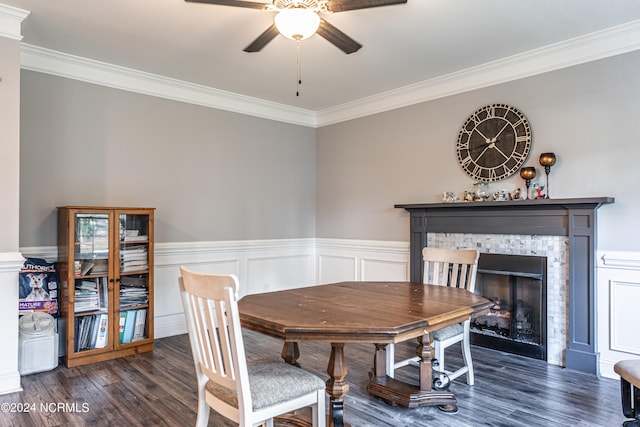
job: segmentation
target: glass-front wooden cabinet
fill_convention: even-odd
[[[66,342],[65,366],[70,367],[153,350],[153,334],[154,208],[66,206],[58,208],[58,257],[61,286],[61,313],[64,320],[64,334]]]

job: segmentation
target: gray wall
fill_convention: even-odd
[[[56,206],[71,204],[156,207],[156,241],[161,242],[271,239],[315,237],[315,129],[306,128],[114,89],[23,70],[21,96],[20,247],[56,245]]]
[[[457,164],[455,145],[460,127],[467,117],[478,108],[493,103],[507,103],[519,109],[529,118],[533,133],[532,151],[525,165],[536,166],[543,185],[546,181],[538,162],[539,153],[554,151],[560,159],[552,169],[550,179],[551,198],[614,196],[617,203],[599,209],[599,248],[609,250],[639,250],[640,230],[636,220],[640,207],[640,197],[635,192],[640,181],[640,77],[640,51],[628,54],[412,106],[322,128],[317,131],[317,237],[408,241],[409,231],[408,215],[402,210],[392,208],[397,203],[440,202],[444,191],[462,192],[473,189],[473,182]],[[523,182],[517,175],[491,186],[492,190],[524,188]]]
[[[397,203],[439,202],[443,191],[462,192],[473,187],[473,181],[463,173],[455,158],[455,144],[460,125],[477,108],[495,102],[511,104],[526,114],[533,128],[533,147],[527,164],[536,166],[539,153],[554,150],[559,158],[551,173],[551,195],[555,198],[614,196],[617,202],[599,210],[600,250],[638,250],[640,231],[635,219],[640,208],[640,198],[634,193],[640,178],[640,128],[636,125],[640,112],[640,51],[325,127],[316,130],[98,86],[22,70],[21,108],[20,247],[55,245],[55,206],[70,204],[157,206],[157,240],[166,242],[310,237],[408,241],[407,213],[392,206]],[[494,190],[524,187],[519,176],[491,185]]]

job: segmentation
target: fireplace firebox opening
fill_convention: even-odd
[[[546,301],[547,267],[547,258],[539,256],[480,253],[475,289],[475,293],[493,301],[494,305],[488,312],[471,320],[471,343],[481,346],[547,361],[547,327],[546,323],[547,313]]]

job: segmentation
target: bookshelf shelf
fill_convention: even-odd
[[[63,333],[66,338],[65,366],[72,367],[153,350],[153,342],[154,226],[154,208],[144,208],[74,206],[58,207],[58,258],[61,280],[61,313],[65,320]]]

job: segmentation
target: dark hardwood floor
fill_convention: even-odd
[[[349,372],[350,390],[345,400],[346,421],[354,427],[447,426],[583,426],[620,426],[624,419],[622,415],[618,381],[568,370],[540,361],[477,347],[472,348],[476,373],[476,385],[468,386],[461,377],[451,387],[458,399],[459,413],[448,414],[432,407],[411,409],[390,406],[366,393],[368,372],[373,362],[373,345],[347,344],[345,350]],[[61,365],[52,371],[29,375],[21,378],[24,391],[0,396],[0,426],[32,427],[55,426],[195,426],[197,401],[195,376],[187,335],[157,339],[154,352],[68,369]],[[330,345],[302,343],[300,362],[303,367],[325,378]],[[282,342],[248,331],[244,334],[248,358],[279,357]],[[209,426],[222,427],[235,426],[212,412]],[[415,368],[407,367],[397,372],[397,377],[405,380],[415,378]],[[399,357],[413,353],[412,343],[395,347]],[[460,361],[459,350],[452,348],[448,356],[451,363]]]

